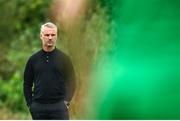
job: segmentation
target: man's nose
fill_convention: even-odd
[[[52,37],[53,36],[49,35],[49,39],[52,39]]]

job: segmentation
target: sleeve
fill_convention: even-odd
[[[70,102],[74,94],[76,87],[76,79],[74,69],[71,61],[69,57],[66,57],[65,62],[65,80],[66,90],[65,101],[66,101]]]
[[[31,60],[29,59],[25,67],[24,73],[24,77],[23,90],[26,102],[28,107],[29,107],[32,101],[32,92],[33,80],[34,74],[33,76],[33,71],[32,67]]]

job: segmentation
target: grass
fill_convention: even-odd
[[[2,107],[0,110],[0,120],[30,120],[31,118],[30,114],[26,112],[16,112],[18,111],[15,112],[5,107]]]

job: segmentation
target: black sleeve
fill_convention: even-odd
[[[69,57],[66,57],[64,65],[66,66],[64,66],[65,68],[65,73],[64,71],[65,75],[65,79],[66,89],[66,94],[65,101],[66,101],[70,102],[74,94],[76,87],[76,81],[74,69],[71,61]]]
[[[24,74],[24,79],[23,88],[24,94],[26,101],[27,105],[30,106],[32,99],[32,93],[33,79],[33,72],[32,65],[30,59],[29,59],[25,67]]]

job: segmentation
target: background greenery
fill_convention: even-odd
[[[94,72],[91,81],[91,86],[89,99],[92,104],[92,109],[86,119],[90,118],[95,119],[138,119],[136,120],[145,119],[157,119],[162,120],[171,119],[180,119],[180,87],[179,89],[180,81],[180,28],[180,15],[179,11],[180,5],[180,1],[176,0],[152,0],[148,1],[142,0],[103,0],[102,6],[106,8],[113,8],[108,11],[111,21],[115,21],[110,25],[110,29],[114,30],[113,34],[111,34],[112,48],[107,53],[103,54],[94,67]]]

